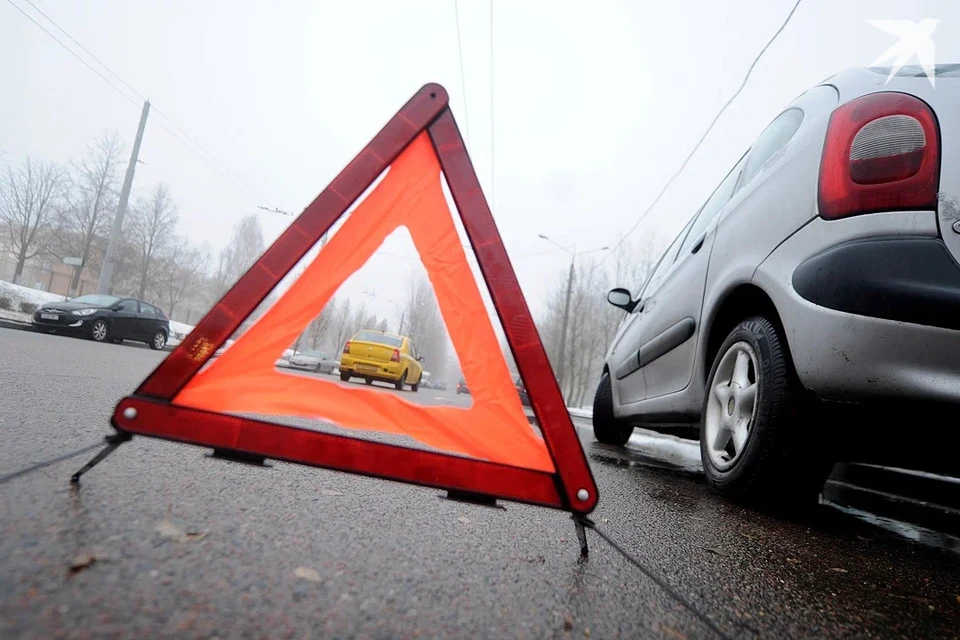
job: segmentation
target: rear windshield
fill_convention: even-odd
[[[321,351],[307,351],[300,354],[308,357],[325,358],[325,353]]]
[[[69,301],[80,303],[106,307],[114,305],[119,302],[119,298],[113,296],[97,294],[89,294],[73,298]]]
[[[941,65],[935,65],[933,69],[933,75],[936,77],[960,77],[960,64],[943,64]],[[905,65],[898,70],[894,75],[900,77],[925,77],[926,73],[922,67],[918,65]],[[886,76],[890,75],[892,67],[888,66],[882,67],[869,67],[870,71]]]
[[[360,331],[354,339],[358,341],[370,342],[387,345],[393,347],[400,347],[402,343],[402,338],[395,336],[372,331]]]

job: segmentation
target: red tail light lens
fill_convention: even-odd
[[[342,353],[348,355],[349,355],[350,351],[350,342],[346,342],[344,347]]]
[[[400,353],[398,349],[394,349],[391,359],[392,362],[399,362],[400,360]]]
[[[819,188],[819,213],[822,218],[830,220],[881,211],[936,210],[939,185],[940,161],[939,126],[932,110],[925,102],[911,95],[894,92],[881,92],[864,96],[838,107],[832,115],[828,127],[821,164]]]

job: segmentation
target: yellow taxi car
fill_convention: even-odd
[[[409,385],[412,391],[417,392],[422,378],[424,358],[418,355],[412,341],[407,337],[374,330],[361,330],[344,345],[340,361],[340,377],[342,381],[349,381],[352,377],[363,378],[368,385],[376,381],[388,382],[394,384],[397,390],[402,390],[404,385]]]

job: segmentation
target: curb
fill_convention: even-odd
[[[17,321],[4,318],[0,318],[0,328],[16,330],[29,331],[33,332],[34,330],[32,324]]]

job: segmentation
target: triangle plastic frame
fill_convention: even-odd
[[[544,349],[453,116],[444,87],[430,83],[421,88],[204,317],[182,343],[143,381],[137,390],[117,404],[111,422],[121,438],[138,435],[183,442],[248,456],[257,456],[476,495],[561,509],[583,516],[594,509],[599,499],[595,482]],[[556,471],[551,473],[441,453],[324,433],[228,414],[215,413],[171,404],[174,397],[240,326],[281,280],[416,137],[427,131],[508,341]]]

